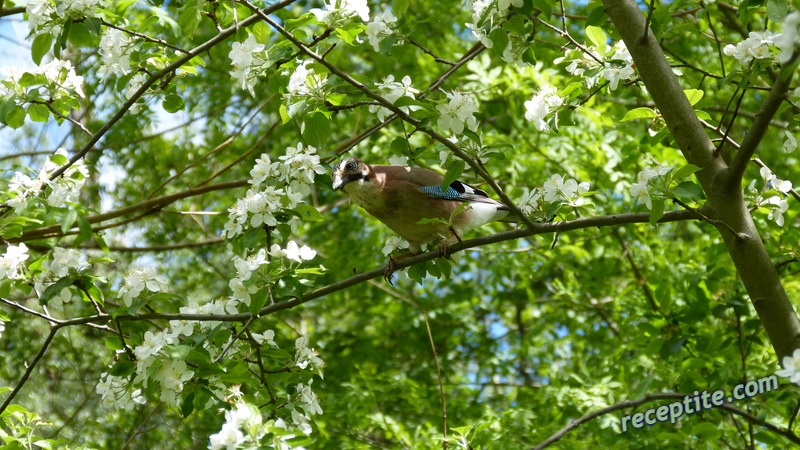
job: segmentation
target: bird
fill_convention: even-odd
[[[422,245],[444,237],[439,247],[439,256],[448,257],[446,247],[458,240],[468,231],[493,221],[514,222],[518,221],[506,205],[489,197],[486,192],[460,181],[453,181],[446,190],[442,190],[444,175],[425,168],[391,165],[369,165],[355,157],[347,157],[338,162],[333,168],[331,173],[333,190],[343,190],[354,202],[406,240],[409,244],[409,252],[396,258],[390,258],[387,268],[387,280],[391,277],[394,261],[420,253]],[[422,219],[440,219],[421,223]]]

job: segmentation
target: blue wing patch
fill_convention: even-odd
[[[420,186],[419,189],[430,197],[449,200],[455,200],[459,197],[460,193],[453,188],[453,187],[449,185],[447,191],[443,191],[440,186]]]

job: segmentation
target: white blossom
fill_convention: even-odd
[[[546,85],[539,89],[535,95],[529,100],[524,103],[526,109],[525,118],[530,121],[534,122],[534,127],[540,131],[546,131],[550,129],[549,125],[544,120],[547,115],[555,111],[563,102],[563,98],[557,95],[554,87]]]
[[[139,270],[132,270],[125,276],[123,284],[118,293],[123,299],[126,306],[131,306],[133,298],[138,297],[145,289],[151,292],[159,292],[167,283],[166,279],[162,276],[158,275],[154,267],[146,267]]]
[[[126,378],[117,377],[104,372],[101,374],[100,379],[96,387],[96,392],[101,396],[102,402],[104,407],[109,408],[115,407],[128,411],[132,410],[135,404],[143,404],[147,401],[140,389],[130,392],[130,384]]]
[[[382,253],[387,256],[393,253],[395,250],[407,248],[409,247],[409,243],[404,239],[400,237],[396,236],[391,236],[388,240],[382,250]]]
[[[371,44],[376,52],[380,52],[380,42],[387,37],[393,34],[396,26],[397,18],[395,17],[390,9],[385,9],[383,13],[375,16],[373,20],[367,24],[367,28],[366,31],[369,43]]]
[[[774,220],[777,225],[782,227],[784,224],[784,218],[783,214],[787,212],[789,207],[788,203],[786,199],[779,196],[772,196],[764,203],[775,206],[769,210],[768,220]]]
[[[795,11],[787,15],[783,23],[782,33],[774,37],[773,41],[775,45],[781,52],[778,56],[778,60],[781,64],[785,64],[790,61],[792,56],[800,43],[800,12]]]
[[[127,34],[119,30],[110,28],[105,30],[101,38],[99,51],[101,55],[101,65],[98,70],[102,74],[106,75],[115,74],[124,75],[130,72],[131,68],[130,63],[130,54],[133,49],[131,45],[131,39]]]
[[[254,332],[250,334],[259,345],[263,345],[265,343],[273,347],[278,347],[274,341],[275,333],[273,330],[267,330],[263,333],[256,333]]]
[[[461,134],[465,126],[474,132],[477,128],[477,121],[473,114],[477,111],[477,107],[471,98],[459,92],[446,93],[449,100],[448,103],[437,105],[436,109],[441,114],[437,121],[438,126],[444,130],[450,130],[455,134]]]
[[[179,406],[179,394],[183,391],[184,383],[192,378],[194,372],[188,369],[186,362],[182,360],[169,360],[159,368],[154,377],[154,379],[160,383],[161,387],[161,394],[160,399],[175,407]]]
[[[300,396],[301,408],[309,415],[318,415],[323,413],[319,403],[317,395],[312,391],[311,386],[313,380],[310,380],[308,386],[300,382],[297,386],[297,392]]]
[[[316,251],[315,251],[306,245],[299,247],[295,241],[289,240],[285,249],[281,249],[278,244],[273,244],[269,252],[274,257],[284,257],[293,261],[300,262],[313,259],[316,255]]]
[[[233,424],[225,422],[222,427],[219,433],[214,434],[210,436],[210,444],[208,448],[211,450],[222,450],[220,449],[233,450],[238,448],[239,444],[243,443],[245,439],[243,433]]]
[[[798,140],[796,136],[798,130],[796,129],[791,131],[786,129],[784,132],[786,139],[784,142],[784,150],[787,152],[792,152],[798,149]]]
[[[381,83],[376,83],[376,91],[388,101],[393,104],[400,98],[406,96],[415,99],[415,94],[419,93],[418,89],[413,88],[411,78],[407,75],[403,77],[402,82],[396,82],[393,75],[389,75],[383,79]],[[377,114],[378,118],[383,121],[393,113],[388,109],[379,105],[370,105],[369,111]],[[399,108],[407,113],[422,108],[419,106],[410,105]]]
[[[88,260],[85,254],[75,249],[56,247],[53,251],[51,259],[47,260],[42,263],[42,268],[53,273],[57,278],[62,278],[68,275],[71,269],[76,271],[84,269],[88,266]]]
[[[22,279],[25,277],[24,270],[25,269],[24,262],[28,259],[29,255],[27,254],[28,248],[23,242],[18,245],[9,245],[1,258],[0,256],[0,280],[5,279]]]
[[[632,196],[636,197],[639,204],[645,204],[648,209],[652,209],[652,200],[649,193],[648,188],[647,182],[638,182],[631,185],[630,191]]]
[[[352,17],[357,16],[364,22],[368,21],[370,12],[367,0],[326,0],[324,4],[324,9],[314,8],[309,11],[315,15],[316,19],[333,27],[341,23],[345,20]]]
[[[738,60],[741,65],[747,65],[754,59],[770,59],[774,58],[771,48],[777,37],[765,31],[754,31],[749,33],[749,37],[735,45],[726,45],[723,49],[723,53]]]
[[[782,361],[783,363],[783,369],[778,370],[776,374],[782,377],[790,378],[789,379],[791,383],[800,384],[800,349],[796,349],[791,356],[785,356]]]
[[[309,368],[311,370],[321,370],[325,363],[317,356],[317,352],[307,346],[307,342],[305,337],[298,337],[295,342],[296,351],[295,360],[295,365],[303,369]]]
[[[263,53],[265,46],[257,42],[253,34],[249,34],[244,42],[234,42],[228,55],[232,63],[233,69],[230,73],[233,78],[237,80],[242,89],[246,88],[255,97],[254,86],[260,71],[256,70],[265,63],[265,58],[259,53]]]

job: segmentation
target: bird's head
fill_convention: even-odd
[[[342,189],[347,184],[354,181],[365,180],[369,172],[369,167],[359,159],[354,157],[349,157],[342,160],[335,165],[332,171],[333,189],[336,190]]]

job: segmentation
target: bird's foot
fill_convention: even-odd
[[[415,254],[410,252],[394,257],[390,257],[387,263],[386,268],[384,272],[384,277],[387,282],[391,285],[393,285],[391,280],[392,276],[396,269],[396,265],[397,261],[401,260],[414,255]]]
[[[390,257],[387,263],[387,265],[384,272],[384,279],[391,285],[393,285],[392,281],[392,277],[396,267],[395,259],[391,257]]]
[[[448,249],[449,245],[453,244],[457,240],[461,241],[456,235],[453,237],[443,240],[438,247],[438,251],[437,252],[439,256],[446,259],[450,259],[450,255]]]

